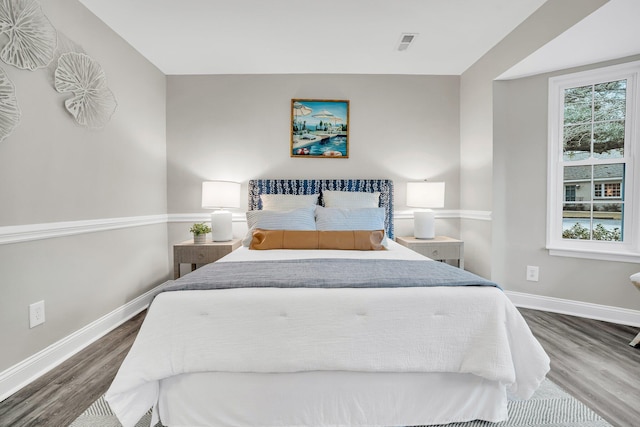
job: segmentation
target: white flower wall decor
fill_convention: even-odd
[[[60,56],[55,74],[55,89],[61,93],[70,92],[74,95],[65,101],[65,107],[74,117],[80,125],[96,129],[104,127],[116,109],[117,103],[113,94],[107,86],[106,77],[100,65],[86,54],[70,52]]]
[[[19,122],[21,114],[15,94],[15,89],[14,85],[4,70],[0,68],[0,141],[1,141],[11,134]]]
[[[39,3],[34,0],[0,0],[0,33],[8,37],[8,41],[0,52],[0,59],[9,64],[21,69],[27,69],[32,71],[39,68],[46,67],[51,61],[57,44],[56,30],[42,11]]]
[[[63,54],[71,52],[82,53],[86,54],[86,53],[82,46],[76,43],[65,35],[65,34],[58,30],[57,33],[57,45],[55,51],[54,51],[52,60],[47,67],[47,74],[51,79],[52,88],[54,85],[54,80],[55,72],[57,68],[59,59]]]

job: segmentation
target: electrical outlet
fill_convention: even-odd
[[[45,322],[45,308],[44,301],[40,301],[35,303],[34,303],[29,306],[29,310],[30,328],[37,326]]]
[[[527,266],[526,273],[526,280],[528,281],[532,281],[537,282],[539,278],[539,267],[537,266]]]

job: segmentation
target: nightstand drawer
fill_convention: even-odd
[[[202,244],[195,244],[191,241],[184,242],[180,244],[174,245],[174,279],[180,278],[180,264],[184,263],[191,264],[192,271],[199,266],[214,262],[241,246],[241,239],[234,239],[227,242],[210,242]]]
[[[460,258],[460,248],[458,245],[454,246],[450,245],[435,245],[428,247],[424,247],[417,245],[410,245],[409,248],[419,253],[435,260],[458,259]]]
[[[460,268],[464,269],[464,243],[460,240],[444,236],[437,236],[432,239],[417,239],[414,237],[396,237],[396,241],[400,244],[422,255],[438,261],[449,261],[457,260]]]
[[[221,257],[225,253],[227,248],[216,248],[213,250],[209,247],[202,245],[193,245],[185,247],[177,253],[178,262],[201,264],[205,264],[214,262]]]

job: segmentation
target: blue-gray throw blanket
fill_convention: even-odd
[[[300,287],[323,288],[373,288],[396,287],[472,286],[492,286],[501,289],[498,285],[474,274],[441,262],[409,260],[318,259],[299,259],[295,260],[226,262],[219,262],[208,264],[175,281],[162,291],[222,289],[260,287],[296,288]]]

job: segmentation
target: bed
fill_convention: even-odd
[[[389,180],[252,180],[249,184],[248,233],[240,249],[171,283],[152,303],[138,336],[105,397],[124,427],[135,425],[144,413],[153,407],[153,423],[159,420],[166,426],[401,426],[440,424],[478,420],[497,422],[507,419],[507,392],[523,400],[531,396],[549,371],[549,359],[520,314],[496,284],[443,263],[433,261],[393,242],[393,183]],[[289,249],[312,235],[315,243],[327,249]],[[374,250],[351,250],[363,242]]]

